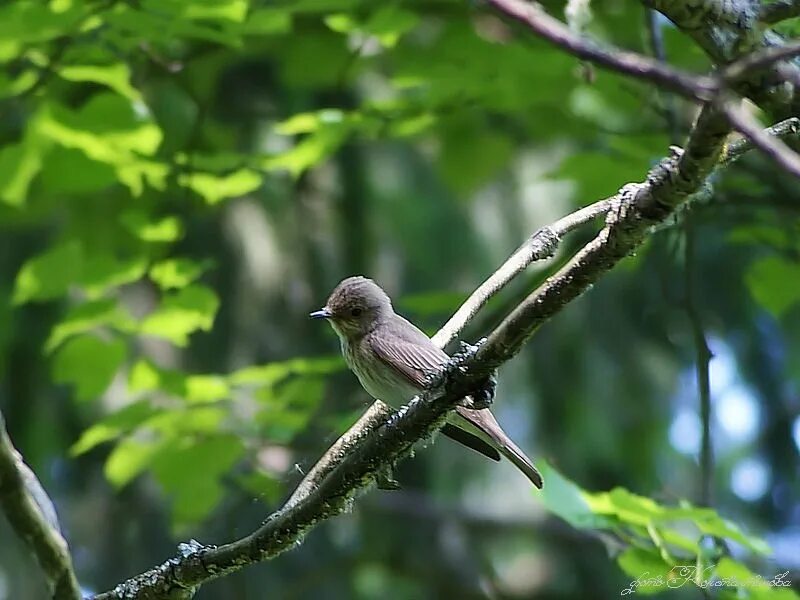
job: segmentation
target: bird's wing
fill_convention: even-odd
[[[403,320],[402,326],[394,327],[387,325],[390,329],[368,337],[367,341],[377,357],[405,378],[416,387],[423,388],[429,376],[441,370],[450,357],[442,350],[433,344],[425,334],[407,321]]]

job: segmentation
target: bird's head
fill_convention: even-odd
[[[361,336],[372,330],[383,317],[391,315],[393,311],[390,298],[375,282],[359,275],[342,280],[334,289],[323,308],[310,314],[310,317],[327,319],[338,335],[348,339]]]

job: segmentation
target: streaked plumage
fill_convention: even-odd
[[[395,407],[400,407],[422,390],[429,376],[442,369],[450,357],[431,342],[427,335],[411,323],[394,312],[389,298],[381,288],[371,280],[361,277],[352,277],[342,281],[333,291],[325,307],[311,315],[328,319],[340,339],[343,354],[348,365],[370,395]],[[444,434],[495,460],[499,460],[502,453],[538,487],[542,488],[542,479],[533,464],[505,433],[489,409],[477,410],[458,407],[448,417],[448,423],[442,430]]]

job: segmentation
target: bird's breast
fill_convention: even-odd
[[[404,377],[391,367],[385,364],[368,346],[367,342],[362,339],[355,342],[349,342],[342,337],[342,352],[349,367],[357,377],[362,386],[371,396],[397,408],[407,403],[420,391]]]

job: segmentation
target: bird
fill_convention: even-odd
[[[450,360],[450,356],[433,343],[425,333],[394,311],[391,300],[384,290],[371,279],[361,276],[352,276],[341,281],[333,290],[322,309],[309,313],[311,318],[327,320],[339,338],[342,353],[349,368],[357,377],[362,386],[371,396],[398,409],[422,391],[431,377],[445,368]],[[538,489],[543,487],[542,477],[532,462],[504,431],[488,408],[478,409],[457,406],[449,414],[441,433],[493,460],[500,461],[502,455],[517,467]]]

